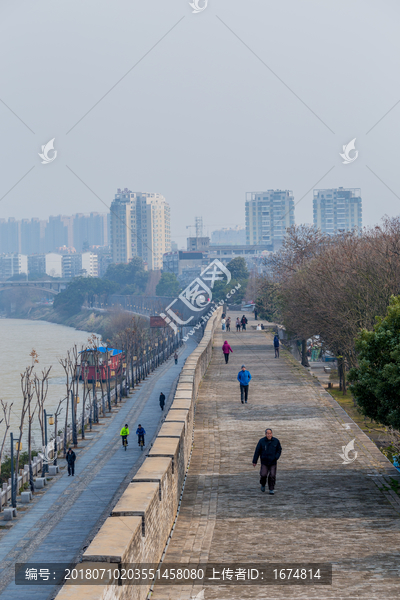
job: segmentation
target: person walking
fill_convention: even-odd
[[[230,329],[231,319],[230,317],[227,317],[226,322],[226,328],[227,332],[229,331],[230,333]]]
[[[242,326],[242,330],[244,331],[246,330],[246,326],[248,322],[248,321],[245,315],[243,315],[241,321]]]
[[[162,391],[160,394],[159,401],[160,406],[162,411],[164,410],[165,402],[165,396]]]
[[[240,385],[241,399],[241,403],[247,403],[248,399],[249,384],[252,378],[250,372],[246,369],[245,365],[242,365],[241,369],[238,374],[237,379],[239,381]]]
[[[275,358],[279,358],[279,351],[280,343],[279,339],[278,334],[275,334],[273,342],[274,347],[275,351]]]
[[[254,316],[255,320],[258,320],[258,312],[256,307],[254,310]]]
[[[177,351],[175,351],[174,356],[175,364],[178,364],[178,355]]]
[[[225,341],[222,347],[222,350],[224,354],[225,362],[227,364],[228,364],[230,351],[231,352],[233,352],[233,351],[231,347],[227,341]]]
[[[222,331],[225,331],[226,327],[226,320],[224,317],[222,320]]]
[[[70,447],[67,452],[66,457],[68,468],[68,476],[74,476],[75,464],[76,459],[76,455],[72,448]]]
[[[239,317],[237,317],[236,324],[237,333],[238,332],[240,332],[241,328],[241,323]]]
[[[261,438],[258,443],[253,458],[253,466],[255,467],[260,456],[260,463],[261,461],[260,476],[261,491],[265,493],[266,484],[268,480],[269,493],[274,494],[276,479],[277,462],[281,455],[282,449],[281,445],[278,439],[273,436],[272,429],[268,428],[265,431],[265,437]]]

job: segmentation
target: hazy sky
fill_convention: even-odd
[[[397,0],[308,1],[302,0],[209,0],[206,10],[195,15],[186,0],[0,0],[0,43],[1,65],[0,110],[1,138],[0,217],[24,218],[107,210],[97,196],[109,206],[117,187],[162,193],[171,205],[172,236],[181,246],[196,215],[211,229],[244,223],[244,192],[277,188],[294,190],[296,206],[296,223],[312,222],[312,187],[359,187],[362,191],[364,224],[375,224],[384,215],[400,214],[400,178],[398,141],[400,137],[399,25],[400,5]],[[54,138],[58,155],[54,162],[43,165],[38,155],[42,145]],[[355,137],[358,159],[346,166],[338,154]]]

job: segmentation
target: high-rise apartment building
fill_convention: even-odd
[[[45,231],[45,238],[44,242],[45,252],[52,252],[55,248],[63,246],[72,247],[73,245],[73,216],[65,216],[59,215],[57,216],[50,216]]]
[[[113,263],[126,263],[134,257],[139,256],[146,262],[150,270],[162,269],[163,263],[163,254],[170,251],[170,207],[161,194],[132,192],[126,188],[124,190],[118,189],[111,206],[111,239]]]
[[[294,203],[293,192],[286,190],[270,190],[263,192],[252,192],[246,193],[245,215],[246,233],[246,245],[258,245],[273,246],[274,251],[280,247],[287,229],[294,224]]]
[[[77,213],[73,217],[73,246],[78,253],[93,246],[104,246],[108,245],[108,231],[107,214],[96,213],[84,214]]]
[[[20,226],[20,238],[21,252],[27,255],[44,252],[44,244],[45,230],[47,225],[47,221],[37,219],[36,217],[32,219],[22,219]]]
[[[14,218],[10,218],[6,221],[5,219],[0,219],[0,253],[21,253],[20,235],[20,222]]]
[[[314,190],[313,203],[313,221],[314,225],[323,232],[332,235],[341,232],[347,232],[362,228],[362,207],[361,190],[358,188],[343,188],[339,188]]]

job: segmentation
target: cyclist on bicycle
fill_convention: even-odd
[[[120,435],[122,439],[122,446],[124,446],[124,440],[126,440],[126,445],[128,445],[128,441],[127,438],[129,434],[129,431],[128,424],[124,424],[126,425],[121,429],[120,434]]]
[[[146,433],[143,427],[139,423],[137,430],[136,429],[136,434],[138,437],[138,443],[139,447],[140,445],[141,440],[143,442],[143,446],[145,445],[145,441],[144,437]]]

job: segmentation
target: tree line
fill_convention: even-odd
[[[302,364],[307,367],[306,339],[318,335],[327,349],[336,356],[343,389],[345,393],[348,379],[352,385],[351,390],[364,414],[385,424],[400,428],[400,393],[394,393],[393,369],[400,371],[400,345],[396,347],[395,338],[399,341],[400,321],[396,321],[396,311],[400,311],[398,295],[400,291],[400,219],[385,217],[380,225],[357,232],[341,233],[330,237],[313,227],[303,226],[293,227],[289,230],[280,250],[265,260],[265,272],[258,280],[257,308],[262,317],[284,325],[289,335],[302,342]],[[382,397],[382,379],[387,375],[389,370],[392,375],[390,390]],[[388,331],[394,336],[388,344]],[[375,356],[371,349],[375,344]]]

